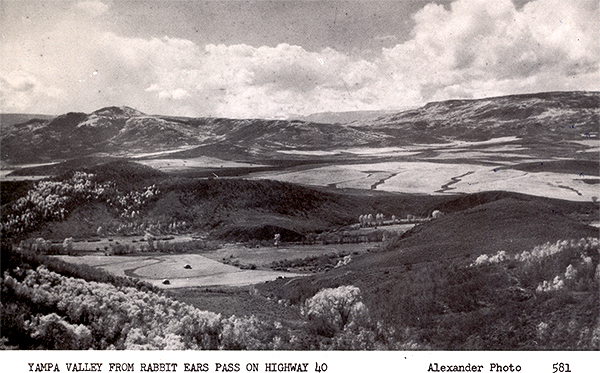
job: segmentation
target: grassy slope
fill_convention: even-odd
[[[573,174],[579,174],[587,176],[599,176],[598,158],[598,154],[590,153],[595,159],[594,161],[586,160],[567,160],[549,161],[529,163],[523,163],[516,165],[505,167],[528,172],[551,172]]]
[[[261,317],[263,320],[300,322],[301,317],[298,309],[285,306],[274,300],[269,300],[264,297],[257,294],[253,294],[247,287],[240,288],[211,288],[201,289],[195,288],[173,289],[166,292],[166,294],[178,300],[195,306],[200,309],[222,314],[228,317],[233,315],[242,316],[250,316],[255,315]]]
[[[468,255],[475,256],[485,253],[493,253],[502,250],[512,253],[519,252],[547,242],[567,238],[578,238],[598,235],[597,229],[569,219],[550,206],[545,206],[533,201],[527,202],[511,198],[491,202],[426,223],[409,232],[404,238],[390,244],[398,250],[385,256],[384,263],[411,262],[446,260]]]
[[[363,284],[368,292],[382,284],[393,282],[393,275],[405,272],[411,268],[425,263],[450,262],[461,264],[472,262],[480,254],[493,254],[500,250],[514,253],[530,250],[536,245],[567,238],[597,237],[599,233],[598,229],[573,220],[558,211],[570,212],[576,204],[556,200],[544,200],[548,205],[539,202],[544,199],[530,198],[527,202],[502,193],[503,198],[466,209],[420,225],[391,242],[386,243],[389,250],[362,257],[348,265],[314,277],[310,279],[298,279],[293,286],[301,286],[303,281],[320,284],[314,288],[350,283]],[[455,206],[461,201],[466,207],[482,195],[471,195],[453,201]],[[268,288],[277,288],[280,284],[268,285]],[[553,201],[557,202],[556,206],[550,205]]]
[[[399,239],[387,244],[388,250],[354,258],[350,264],[309,278],[284,279],[258,286],[262,293],[271,297],[288,299],[293,303],[301,302],[316,293],[319,289],[351,284],[359,287],[365,296],[365,301],[373,316],[398,330],[410,330],[411,339],[435,349],[567,349],[576,348],[577,333],[571,330],[568,336],[554,336],[546,341],[546,345],[534,343],[537,325],[542,322],[564,328],[569,321],[580,329],[596,327],[599,305],[595,290],[571,291],[533,296],[536,284],[543,279],[550,280],[557,274],[564,272],[568,262],[560,264],[557,271],[540,270],[537,279],[524,283],[522,272],[527,272],[527,268],[498,266],[479,268],[468,267],[481,253],[494,254],[500,250],[515,253],[533,249],[535,245],[567,238],[598,237],[598,229],[577,222],[558,212],[560,203],[553,208],[549,199],[546,206],[538,201],[524,201],[509,197],[479,205],[421,225]],[[596,263],[598,253],[591,253]],[[398,340],[408,337],[397,335]]]

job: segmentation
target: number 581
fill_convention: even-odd
[[[553,366],[553,373],[560,373],[567,372],[571,372],[570,368],[568,363],[554,363]]]

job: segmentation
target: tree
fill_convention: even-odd
[[[436,210],[432,212],[432,218],[435,219],[442,217],[444,215],[441,211],[437,210]]]
[[[342,331],[348,325],[354,322],[359,322],[368,317],[368,311],[362,300],[360,288],[350,285],[336,288],[328,288],[320,290],[316,295],[307,300],[302,313],[307,316],[310,321],[317,323],[321,323],[320,327],[322,334],[329,334],[332,332]]]
[[[65,240],[63,242],[63,247],[68,255],[72,255],[73,253],[73,243],[74,241],[72,237],[68,237],[70,238],[65,238]]]
[[[279,246],[281,239],[281,234],[278,233],[274,235],[274,244],[276,247]]]
[[[148,233],[146,233],[145,238],[148,244],[149,250],[150,251],[154,251],[155,247],[154,246],[154,239],[152,235]]]

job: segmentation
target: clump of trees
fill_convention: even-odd
[[[149,247],[153,247],[155,251],[167,253],[183,253],[188,252],[209,251],[216,250],[220,248],[219,244],[213,242],[202,240],[196,240],[180,242],[175,242],[159,240],[156,240],[151,244],[149,240]]]
[[[598,261],[598,253],[600,249],[600,239],[590,237],[577,240],[560,240],[554,243],[548,243],[537,246],[533,249],[510,255],[504,251],[500,251],[494,255],[489,256],[485,254],[479,256],[471,266],[478,266],[502,263],[509,264],[516,267],[518,263],[522,263],[519,267],[519,276],[530,286],[535,286],[536,292],[544,292],[562,290],[573,290],[584,291],[593,287],[600,277],[600,265]]]
[[[346,264],[350,261],[351,256],[346,254],[345,252],[337,252],[324,255],[309,256],[304,258],[289,259],[285,259],[274,261],[270,264],[270,268],[275,269],[273,270],[287,271],[291,269],[305,269],[314,272],[318,272],[328,270]]]
[[[31,251],[36,253],[40,253],[50,255],[57,255],[62,253],[62,246],[55,245],[54,246],[50,240],[46,240],[43,238],[40,237],[36,238],[31,238],[21,241],[18,245],[19,250],[26,250]]]
[[[303,314],[319,328],[317,333],[332,337],[337,332],[342,331],[353,324],[365,324],[368,320],[368,309],[362,301],[361,291],[358,287],[349,285],[335,288],[329,288],[321,290],[311,298],[307,300],[303,309]]]
[[[131,191],[125,194],[117,194],[115,200],[111,201],[121,212],[121,217],[134,218],[139,215],[141,210],[151,201],[156,199],[160,193],[160,190],[154,184],[147,187],[142,191]]]
[[[212,312],[202,311],[194,307],[155,293],[140,291],[130,287],[121,287],[62,276],[41,266],[34,270],[19,270],[4,274],[2,281],[2,315],[3,335],[7,338],[6,345],[16,345],[21,348],[78,349],[271,349],[288,344],[290,336],[287,330],[278,330],[275,326],[261,321],[254,317],[234,317],[226,318]]]
[[[320,244],[326,245],[333,244],[363,243],[380,242],[385,241],[394,237],[399,237],[401,233],[385,230],[372,230],[366,233],[357,231],[339,231],[325,232],[318,234],[314,233],[310,233],[304,236],[303,244],[309,245]]]
[[[21,240],[17,246],[18,250],[25,250],[30,251],[36,253],[48,255],[75,255],[76,253],[74,250],[74,239],[71,237],[65,238],[63,242],[59,244],[55,244],[50,240],[46,240],[43,238],[40,237],[36,238],[29,238],[25,240]]]
[[[106,194],[108,190],[114,188],[113,184],[108,182],[100,184],[93,182],[94,175],[81,172],[75,172],[72,177],[63,181],[39,181],[28,191],[26,196],[20,198],[11,205],[11,212],[3,216],[1,228],[3,235],[10,236],[30,231],[38,227],[41,223],[52,220],[60,220],[65,219],[69,212],[70,203],[76,202],[97,199]]]
[[[49,221],[59,221],[67,218],[74,205],[96,200],[105,202],[107,206],[120,216],[126,218],[134,218],[138,216],[143,208],[159,197],[161,191],[154,185],[149,186],[140,191],[130,191],[126,193],[119,190],[114,182],[95,182],[96,175],[77,171],[71,177],[61,181],[42,181],[35,183],[25,196],[18,199],[11,204],[9,213],[3,214],[0,229],[3,236],[12,237],[29,232],[37,228],[42,224]]]
[[[405,332],[400,335],[384,321],[374,319],[364,301],[360,288],[352,285],[345,285],[334,288],[327,288],[319,290],[315,295],[305,301],[302,307],[302,313],[307,320],[306,327],[310,334],[315,335],[320,349],[365,350],[412,349],[424,349],[425,345],[417,343],[413,340],[413,335]]]
[[[166,239],[173,239],[172,236],[160,239],[147,234],[145,237],[146,245],[143,244],[136,246],[132,244],[122,243],[116,242],[110,245],[110,251],[106,254],[117,255],[125,255],[140,252],[146,252],[179,253],[198,252],[216,250],[220,248],[219,244],[213,242],[201,240],[183,241],[171,241]]]

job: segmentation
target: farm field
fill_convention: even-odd
[[[243,270],[231,265],[227,265],[198,254],[159,254],[155,255],[115,256],[92,255],[76,256],[55,256],[69,263],[78,264],[84,264],[103,269],[112,274],[119,276],[131,276],[136,277],[160,288],[170,288],[212,286],[241,286],[273,280],[282,277],[282,273],[268,270]],[[286,273],[284,277],[295,277],[301,274]],[[167,285],[162,283],[164,279],[168,279],[171,283]],[[190,265],[191,269],[184,269],[186,265]]]
[[[355,154],[355,163],[350,160],[340,164],[323,164],[308,168],[257,172],[249,175],[250,179],[269,179],[308,185],[363,189],[374,189],[391,192],[437,194],[459,194],[495,190],[523,192],[539,196],[577,201],[590,201],[594,197],[600,197],[600,192],[596,184],[600,175],[587,172],[587,166],[577,167],[577,161],[568,157],[535,157],[536,152],[516,137],[503,137],[478,142],[454,141],[443,144],[415,145],[400,148],[364,149],[347,149],[347,154]],[[548,164],[572,161],[568,170],[538,172],[522,171],[518,169],[521,164]],[[589,139],[568,143],[581,148],[575,152],[597,151],[600,141]],[[309,151],[285,151],[289,153],[309,154]],[[343,154],[337,149],[326,154]],[[316,152],[312,156],[326,155]]]
[[[579,173],[526,172],[503,167],[511,167],[510,163],[496,163],[496,165],[488,165],[461,163],[441,163],[417,161],[413,162],[388,162],[325,166],[301,171],[262,173],[252,178],[269,179],[308,185],[329,186],[341,188],[374,189],[391,192],[437,194],[441,193],[452,194],[499,190],[517,192],[526,192],[533,195],[577,201],[591,201],[593,197],[600,197],[600,192],[593,182],[598,179],[598,175],[587,175]]]

